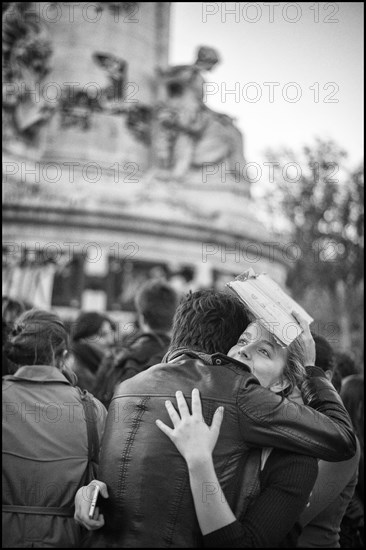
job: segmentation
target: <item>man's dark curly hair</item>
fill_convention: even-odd
[[[239,337],[249,324],[249,318],[246,309],[235,296],[223,291],[207,290],[201,290],[187,295],[178,306],[174,319],[170,350],[182,347],[211,354],[219,352],[225,354],[236,344]]]

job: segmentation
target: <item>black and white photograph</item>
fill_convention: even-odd
[[[3,434],[2,443],[2,548],[364,548],[364,2],[3,2],[2,9],[3,122],[2,361]]]

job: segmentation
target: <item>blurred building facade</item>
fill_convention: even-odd
[[[214,286],[220,288],[231,278],[249,267],[270,273],[281,285],[285,283],[288,259],[277,239],[268,233],[257,219],[249,184],[244,175],[245,160],[242,137],[232,118],[207,108],[204,96],[204,75],[221,60],[213,47],[200,47],[196,59],[183,66],[168,66],[170,2],[50,3],[6,3],[3,13],[4,128],[3,143],[3,293],[39,307],[54,308],[69,314],[79,309],[107,310],[116,314],[132,311],[135,289],[149,277],[165,277],[181,291]]]

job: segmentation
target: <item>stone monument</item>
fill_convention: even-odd
[[[181,66],[170,66],[168,62],[170,2],[36,3],[16,2],[3,4],[3,71],[4,237],[3,268],[4,292],[43,307],[56,307],[68,314],[79,309],[106,309],[116,314],[130,310],[136,283],[152,276],[165,276],[182,290],[217,285],[251,266],[259,271],[269,270],[280,283],[284,283],[287,263],[280,249],[256,218],[249,183],[242,175],[245,162],[242,136],[231,117],[208,108],[203,97],[204,80],[202,72],[213,69],[220,57],[213,47],[201,46],[193,63]]]

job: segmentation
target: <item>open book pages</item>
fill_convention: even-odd
[[[314,320],[306,311],[289,296],[265,273],[256,274],[253,269],[250,269],[226,284],[247,307],[247,308],[264,327],[273,335],[276,340],[282,347],[286,347],[301,334],[302,330],[298,323],[292,315],[292,310],[300,314],[309,324]]]

